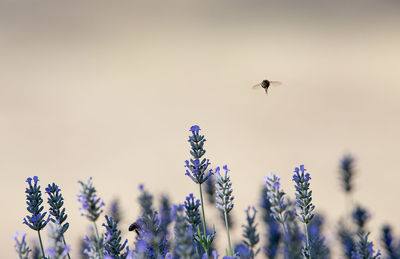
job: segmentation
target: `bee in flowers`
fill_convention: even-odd
[[[140,227],[139,224],[136,222],[135,222],[130,225],[128,230],[131,231],[135,231],[138,236],[139,234]]]

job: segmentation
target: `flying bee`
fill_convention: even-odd
[[[261,88],[265,89],[266,94],[268,94],[268,88],[271,86],[277,86],[281,85],[281,82],[277,81],[263,80],[261,83],[257,84],[252,87],[254,89],[258,89],[256,88],[263,87]]]
[[[137,235],[141,235],[139,233],[140,227],[138,223],[136,222],[135,222],[130,225],[128,230],[131,231],[135,231]]]

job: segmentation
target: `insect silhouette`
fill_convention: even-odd
[[[138,223],[136,222],[135,222],[130,225],[128,230],[131,231],[135,231],[137,235],[141,235],[139,233],[140,227]]]
[[[253,89],[257,89],[261,87],[265,90],[265,91],[268,96],[268,88],[271,86],[278,86],[282,84],[281,82],[277,81],[263,80],[261,83],[257,84],[252,87]]]

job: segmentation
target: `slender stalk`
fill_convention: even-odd
[[[203,226],[204,236],[207,241],[206,225],[206,222],[204,208],[203,200],[202,189],[201,184],[199,184],[200,197],[201,201],[202,214],[203,222]],[[206,244],[204,248],[207,251],[205,251],[208,256],[208,244]]]
[[[42,257],[45,259],[46,259],[43,246],[42,240],[41,237],[40,232],[38,229],[38,234],[41,248],[42,252]]]
[[[285,241],[285,239],[289,237],[289,235],[285,222],[281,222],[281,223],[283,230],[283,241]],[[286,253],[287,252],[283,252],[283,255],[284,259],[287,259],[288,257]],[[281,213],[280,214],[281,216]]]
[[[311,259],[311,253],[309,239],[308,229],[308,225],[309,224],[305,223],[305,227],[306,239],[306,245],[308,252],[308,258]]]
[[[62,236],[64,245],[67,245],[65,239],[64,235]],[[67,253],[68,259],[71,259],[69,252]]]
[[[282,222],[281,223],[283,228],[284,234],[285,237],[288,233],[285,222],[283,219]],[[282,213],[281,211],[279,214],[279,215],[282,220],[283,218]]]
[[[100,239],[96,223],[94,222],[93,222],[96,234],[96,239],[98,240]],[[99,249],[100,257],[102,259],[103,259],[103,253],[102,249]],[[96,247],[97,249],[97,246]]]
[[[234,250],[232,248],[230,237],[228,222],[227,216],[227,212],[225,211],[224,210],[225,223],[227,234],[229,249],[231,258],[232,257],[234,256]]]

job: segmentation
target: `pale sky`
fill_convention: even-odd
[[[328,235],[334,233],[338,216],[344,213],[344,198],[338,180],[338,162],[345,153],[352,153],[357,159],[357,174],[355,199],[371,211],[373,218],[368,227],[377,241],[381,224],[391,221],[396,233],[400,233],[398,198],[400,126],[400,64],[399,3],[395,1],[227,1],[112,1],[20,1],[2,0],[0,4],[0,167],[3,185],[0,191],[3,207],[0,242],[4,258],[14,258],[12,235],[24,229],[30,241],[37,235],[21,222],[27,213],[25,199],[26,178],[35,175],[39,177],[43,192],[48,183],[55,182],[61,187],[70,224],[66,239],[71,241],[73,253],[79,249],[75,242],[89,223],[80,214],[76,198],[79,188],[77,181],[92,177],[100,196],[108,203],[115,197],[120,197],[126,219],[120,227],[125,228],[137,215],[136,201],[139,183],[143,183],[153,194],[168,193],[174,202],[182,202],[191,191],[198,197],[197,187],[184,173],[184,160],[189,159],[188,128],[197,123],[206,137],[206,155],[214,166],[227,164],[231,170],[235,199],[234,211],[237,223],[245,218],[244,210],[249,205],[258,205],[263,178],[271,172],[281,175],[283,188],[290,197],[295,197],[291,178],[294,167],[304,163],[312,177],[313,199],[318,211],[325,213],[329,222]],[[271,88],[268,96],[261,90],[255,91],[250,87],[266,78],[282,81],[282,86]],[[238,223],[233,240],[240,241],[241,228]],[[210,221],[215,210],[209,207]],[[222,233],[219,240],[225,245]]]

